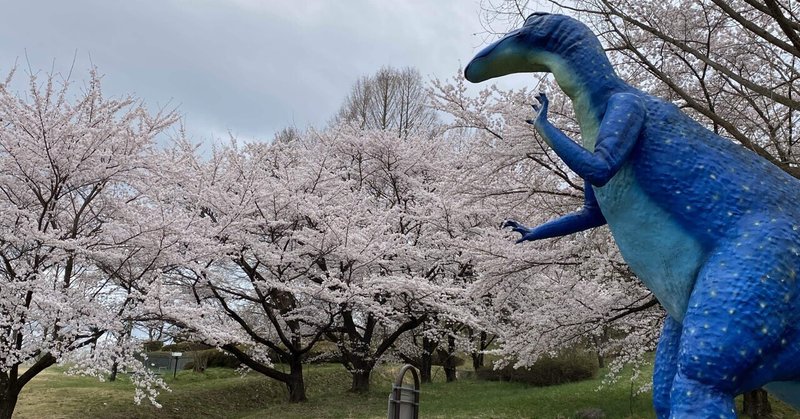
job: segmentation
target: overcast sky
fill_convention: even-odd
[[[2,2],[2,24],[0,28],[0,73],[5,74],[16,62],[18,83],[29,70],[67,74],[75,58],[72,80],[84,80],[92,63],[104,76],[104,91],[109,95],[135,94],[153,108],[169,104],[177,106],[194,141],[226,138],[228,130],[239,138],[267,140],[285,126],[323,126],[335,113],[357,77],[374,73],[382,66],[417,67],[425,79],[455,77],[458,69],[488,42],[479,22],[479,0],[67,0],[6,0]],[[520,83],[512,77],[508,84]]]

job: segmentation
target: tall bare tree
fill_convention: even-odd
[[[396,132],[398,137],[405,138],[411,133],[429,131],[435,127],[437,120],[436,112],[428,106],[425,85],[418,70],[408,67],[401,69],[383,67],[373,75],[360,78],[354,85],[334,119],[333,123],[344,123],[360,129],[372,129]]]

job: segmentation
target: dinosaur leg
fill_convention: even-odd
[[[653,381],[653,401],[656,412],[659,419],[664,419],[669,417],[670,411],[670,393],[675,376],[677,372],[677,364],[678,354],[682,325],[668,315],[665,320],[656,353],[655,367]]]
[[[699,417],[736,418],[733,399],[737,392],[760,385],[781,374],[780,366],[764,366],[781,351],[781,340],[790,326],[786,320],[795,292],[794,269],[800,265],[795,249],[800,246],[800,240],[789,224],[773,219],[754,218],[744,220],[739,226],[739,237],[724,241],[709,258],[699,273],[684,318],[678,358],[678,368],[670,396],[672,418]]]

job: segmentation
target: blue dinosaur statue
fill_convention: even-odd
[[[657,349],[653,393],[655,410],[659,418],[715,417],[736,418],[733,396],[760,387],[800,409],[800,302],[798,298],[797,272],[800,265],[800,182],[757,155],[709,131],[673,105],[629,86],[616,75],[598,39],[585,25],[568,16],[534,12],[522,26],[479,52],[465,69],[465,78],[474,83],[516,72],[551,72],[560,88],[571,98],[581,130],[582,146],[547,121],[548,98],[539,93],[532,123],[541,137],[585,183],[584,208],[531,229],[511,220],[505,225],[522,234],[520,242],[570,234],[607,223],[625,261],[668,311]]]

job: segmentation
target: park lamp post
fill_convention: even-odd
[[[182,352],[172,352],[171,354],[174,359],[174,371],[173,376],[174,380],[176,378],[178,363],[179,358],[183,355]]]

